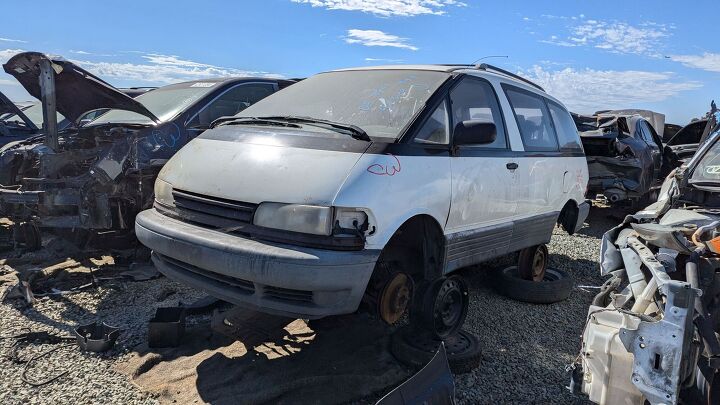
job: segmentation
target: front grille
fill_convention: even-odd
[[[253,282],[246,280],[217,273],[205,270],[187,263],[179,261],[168,256],[162,255],[158,253],[153,253],[168,265],[174,267],[176,271],[190,272],[208,279],[225,284],[233,288],[238,292],[243,294],[250,295],[254,294],[255,290],[255,286]]]
[[[221,198],[208,196],[186,191],[176,189],[172,192],[176,207],[189,221],[214,227],[227,227],[238,226],[251,223],[257,204],[247,203]]]
[[[311,291],[298,290],[269,286],[265,286],[263,292],[264,297],[284,301],[289,301],[299,303],[304,303],[313,304],[313,292]]]

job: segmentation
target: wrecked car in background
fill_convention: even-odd
[[[58,112],[77,125],[59,132],[55,122],[45,123],[43,134],[8,146],[0,152],[0,217],[7,217],[22,229],[20,242],[33,241],[28,247],[37,248],[39,227],[69,229],[90,236],[99,232],[132,236],[135,213],[152,205],[154,180],[163,164],[186,143],[209,127],[210,123],[221,116],[232,115],[292,82],[283,80],[256,78],[211,79],[175,84],[144,93],[134,99],[72,63],[61,59],[51,59],[40,53],[29,52],[15,55],[4,66],[5,71],[14,76],[32,96],[42,100],[49,112],[55,104]],[[110,109],[93,121],[80,126],[79,122],[89,111]],[[44,66],[50,66],[47,77],[42,75]]]
[[[716,125],[715,116],[717,109],[714,101],[712,101],[710,110],[703,118],[694,120],[682,128],[670,139],[666,142],[663,152],[663,163],[662,176],[665,177],[674,169],[681,166],[692,158],[699,146],[708,136],[711,130]]]
[[[688,165],[675,170],[663,184],[658,201],[633,215],[627,216],[622,224],[608,231],[602,238],[600,261],[601,273],[610,277],[593,300],[583,335],[582,348],[576,364],[572,365],[573,375],[571,385],[599,404],[674,404],[720,404],[720,344],[718,337],[720,326],[720,127],[716,125],[708,139]]]
[[[593,199],[600,195],[612,203],[627,200],[638,203],[652,200],[658,188],[662,165],[662,146],[661,136],[656,132],[656,128],[664,129],[664,115],[642,110],[618,110],[601,112],[591,116],[572,114],[581,138],[586,155],[590,179],[588,186],[587,197]]]
[[[27,138],[40,132],[41,126],[36,125],[24,111],[31,107],[27,106],[20,107],[9,100],[4,94],[0,92],[0,148],[5,145],[11,142]]]

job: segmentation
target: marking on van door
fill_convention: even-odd
[[[387,155],[391,156],[396,162],[384,165],[377,163],[370,165],[367,169],[367,171],[375,175],[386,176],[393,176],[401,171],[401,165],[400,161],[397,157],[393,155],[388,153]]]

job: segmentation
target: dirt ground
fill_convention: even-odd
[[[0,293],[17,283],[16,271],[26,274],[42,270],[53,282],[39,282],[35,303],[29,306],[23,298],[6,298],[0,306],[0,316],[3,320],[0,338],[8,338],[28,330],[70,334],[74,326],[100,319],[124,329],[115,349],[100,355],[79,352],[71,346],[38,360],[29,374],[37,381],[66,370],[67,374],[42,387],[31,387],[21,377],[24,365],[7,357],[13,349],[12,339],[0,339],[0,403],[98,403],[183,403],[372,403],[417,371],[401,365],[388,351],[391,329],[364,315],[351,315],[310,322],[265,316],[242,315],[233,339],[210,329],[211,314],[190,317],[183,345],[175,349],[150,349],[147,345],[147,323],[157,308],[192,302],[203,297],[202,293],[134,267],[134,272],[102,252],[81,252],[62,242],[52,238],[44,241],[44,250],[28,253],[7,250],[0,257]],[[622,212],[593,208],[589,226],[573,237],[557,229],[549,246],[552,266],[571,272],[576,286],[569,300],[551,305],[535,305],[515,302],[498,294],[493,287],[493,272],[512,262],[512,255],[480,266],[460,270],[470,285],[471,305],[465,328],[480,337],[484,361],[472,372],[455,376],[457,400],[462,403],[585,403],[567,391],[564,367],[576,356],[588,305],[601,280],[596,266],[600,235],[622,218]],[[54,346],[40,343],[23,346],[24,359]]]

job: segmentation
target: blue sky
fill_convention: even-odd
[[[275,0],[135,1],[109,2],[66,0],[61,2],[13,1],[5,7],[7,17],[0,28],[0,62],[23,49],[59,55],[72,60],[116,86],[161,85],[179,81],[222,75],[278,75],[286,77],[302,77],[333,68],[396,63],[470,63],[489,54],[509,56],[483,60],[533,78],[574,111],[587,112],[610,108],[649,108],[666,114],[669,122],[682,124],[708,111],[710,100],[720,95],[720,28],[714,19],[717,2],[695,0],[691,6],[675,1],[531,1],[417,0]],[[30,99],[11,76],[0,74],[0,90],[16,101]]]

